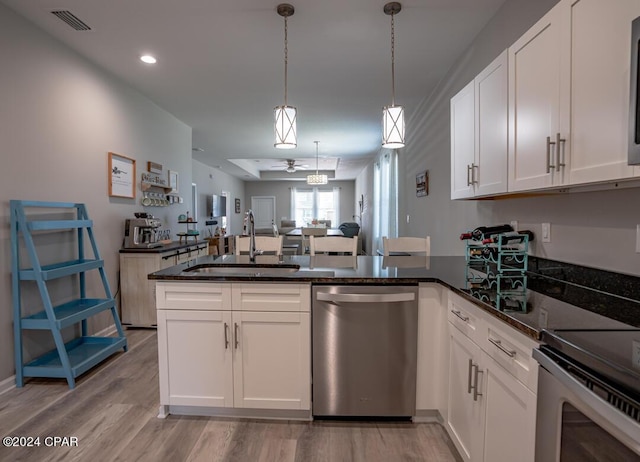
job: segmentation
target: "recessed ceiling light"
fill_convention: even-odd
[[[150,55],[144,55],[140,57],[140,60],[147,64],[155,64],[157,61],[155,57]]]

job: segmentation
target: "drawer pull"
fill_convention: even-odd
[[[468,316],[461,315],[463,314],[459,311],[455,310],[451,310],[452,313],[463,321],[466,322],[470,321]]]
[[[238,329],[239,327],[237,323],[234,323],[234,333],[235,349],[238,349],[239,344],[238,335]]]
[[[516,355],[516,351],[514,350],[509,350],[502,345],[501,340],[497,340],[489,337],[488,340],[500,350],[507,355],[512,358]]]
[[[224,335],[225,345],[225,349],[228,349],[229,345],[229,341],[228,336],[229,327],[227,323],[225,321],[224,326]]]

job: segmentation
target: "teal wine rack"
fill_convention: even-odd
[[[501,311],[521,311],[526,312],[526,297],[529,235],[522,235],[522,242],[502,244],[501,235],[495,235],[497,243],[483,244],[477,241],[466,240],[466,278],[467,288],[474,297],[494,306]]]
[[[70,389],[75,388],[75,378],[82,374],[120,349],[127,351],[127,344],[104,268],[104,263],[99,254],[93,231],[93,222],[89,218],[84,204],[73,203],[10,200],[11,224],[12,278],[12,289],[14,332],[14,349],[17,387],[23,387],[25,377],[66,378]],[[75,231],[75,241],[71,246],[76,248],[74,257],[70,260],[45,265],[41,264],[35,241],[42,242],[41,251],[47,246],[51,254],[51,243],[55,233],[68,233]],[[56,348],[24,364],[23,337],[28,330],[49,330]],[[87,319],[104,311],[110,311],[117,331],[117,336],[110,337],[90,336],[87,332]],[[75,291],[73,300],[54,305],[48,286],[53,280],[61,280]],[[86,274],[96,269],[99,273],[104,290],[104,296],[100,298],[88,298],[86,288]],[[22,289],[35,282],[37,286],[43,309],[34,313],[40,306],[28,306],[22,296]],[[77,337],[64,341],[62,330],[76,325],[80,327]],[[85,257],[85,230],[93,253],[93,258]],[[25,267],[22,256],[25,252],[31,267]],[[65,338],[69,335],[65,330]],[[24,249],[20,248],[23,241]]]

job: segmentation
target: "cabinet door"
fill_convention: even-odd
[[[225,311],[158,310],[158,347],[161,405],[180,405],[222,407],[233,407],[233,376],[231,334],[231,312]]]
[[[476,393],[483,393],[482,386],[482,374],[478,368],[480,367],[481,351],[479,347],[452,325],[449,338],[450,347],[449,382],[449,391],[447,425],[450,435],[464,461],[477,461],[481,460],[483,449],[484,430],[483,426],[484,418],[484,396],[480,395],[474,396],[474,385],[479,388]]]
[[[475,90],[475,160],[474,165],[476,169],[473,177],[476,197],[507,192],[508,114],[508,54],[506,50],[474,79]]]
[[[600,0],[574,0],[571,11],[572,29],[571,126],[571,158],[570,183],[575,184],[627,178],[634,175],[634,168],[627,164],[631,29],[631,21],[640,15],[640,2],[636,0],[617,0],[613,2],[604,2]]]
[[[558,166],[558,152],[569,151],[566,140],[561,147],[547,144],[547,136],[554,143],[558,135],[563,139],[567,140],[569,129],[570,32],[569,2],[562,0],[517,41],[509,49],[509,186],[509,192],[541,188],[562,184],[567,167]],[[567,156],[563,163],[570,162]]]
[[[147,279],[148,274],[161,269],[161,259],[159,254],[124,253],[120,255],[120,274],[122,323],[126,325],[149,327],[156,325],[155,292],[155,282]]]
[[[241,408],[310,410],[311,366],[310,337],[310,313],[259,312],[243,311],[233,313],[234,343],[234,406]]]
[[[475,135],[474,82],[471,82],[450,100],[451,136],[451,199],[472,197],[474,193],[472,178],[474,163]]]
[[[484,380],[484,398],[486,402],[485,420],[484,460],[494,462],[533,462],[535,453],[536,395],[499,365],[483,351],[482,356],[482,365]]]

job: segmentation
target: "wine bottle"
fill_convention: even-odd
[[[534,241],[534,235],[532,231],[526,230],[521,231],[501,234],[497,235],[487,238],[482,241],[483,244],[498,243],[503,245],[508,244],[515,244],[523,242],[525,240],[525,236],[528,236],[529,241]]]
[[[480,241],[489,237],[496,234],[504,233],[513,231],[512,225],[507,224],[495,226],[487,227],[479,227],[470,232],[464,233],[460,235],[460,240],[472,239],[478,241]]]

